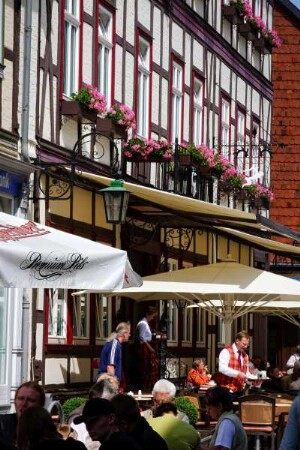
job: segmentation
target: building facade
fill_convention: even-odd
[[[32,21],[29,100],[28,145],[23,151],[23,159],[28,159],[35,170],[33,177],[31,217],[37,221],[90,239],[126,249],[135,270],[142,275],[219,261],[229,254],[239,262],[268,269],[268,243],[254,242],[250,235],[248,223],[256,223],[256,212],[268,218],[268,209],[228,187],[228,181],[214,170],[203,172],[198,165],[183,163],[181,156],[190,145],[205,147],[207,154],[221,155],[233,169],[243,184],[259,183],[267,189],[271,188],[270,160],[273,90],[271,82],[272,43],[260,34],[257,24],[230,2],[214,0],[135,0],[44,0],[33,5],[29,15]],[[98,294],[88,293],[73,298],[67,289],[34,291],[29,326],[32,331],[28,344],[31,364],[28,374],[50,388],[90,385],[94,377],[93,360],[99,356],[100,348],[119,320],[129,320],[135,326],[142,311],[139,305],[117,298],[111,300]],[[166,315],[168,326],[168,369],[172,376],[180,376],[195,357],[205,357],[212,371],[216,369],[216,358],[223,343],[223,324],[210,313],[183,308],[171,301],[158,303],[159,316]],[[165,221],[166,216],[175,209],[175,197],[163,207],[136,194],[131,201],[126,224],[113,226],[106,223],[102,197],[98,194],[102,177],[116,174],[135,184],[166,191],[199,200],[199,211],[191,216],[183,207]],[[127,105],[136,114],[136,130],[117,124],[107,115],[88,110],[73,96],[87,83],[106,96],[108,108],[117,104]],[[133,139],[169,142],[174,156],[169,160],[134,160],[126,155]],[[265,318],[248,315],[234,321],[233,332],[246,327],[254,336],[252,346],[266,355]],[[253,1],[251,16],[257,16],[268,30],[272,29],[273,10],[271,0]],[[16,19],[17,5],[7,3],[5,21]],[[7,65],[17,54],[13,48],[7,43]],[[25,37],[19,24],[20,48],[25,50]],[[20,20],[26,20],[24,5],[20,1]],[[202,213],[203,201],[213,205],[211,210]],[[257,236],[270,238],[257,224]],[[130,374],[130,345],[126,352]],[[20,52],[18,70],[24,71]],[[9,93],[2,80],[3,93]]]

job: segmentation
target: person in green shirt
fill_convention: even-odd
[[[172,403],[162,403],[156,410],[153,418],[147,419],[150,425],[166,442],[169,450],[193,450],[198,448],[200,437],[197,431],[193,426],[177,418],[177,407]]]

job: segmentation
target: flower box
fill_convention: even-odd
[[[95,110],[90,109],[83,105],[79,102],[75,100],[61,100],[60,107],[60,111],[62,115],[69,116],[78,116],[83,118],[87,120],[92,123],[96,123],[97,119],[97,111]]]
[[[238,25],[238,30],[239,34],[249,41],[254,41],[258,39],[258,31],[250,22],[246,22]]]
[[[247,192],[243,190],[238,190],[240,191],[235,192],[235,196],[236,200],[241,201],[245,201],[243,200],[249,199],[249,196]]]
[[[126,157],[127,162],[144,163],[167,163],[171,161],[165,159],[161,156],[153,156],[149,155],[147,159],[145,159],[139,155],[135,155],[131,157],[124,156]]]
[[[254,207],[268,209],[270,208],[270,199],[266,197],[255,197],[251,202],[251,206]]]
[[[272,47],[270,43],[263,37],[261,37],[253,41],[253,45],[255,49],[257,49],[260,53],[264,54],[268,54],[272,53]]]
[[[125,126],[117,124],[110,118],[104,118],[98,117],[96,125],[96,131],[105,134],[103,135],[115,136],[119,136],[124,139],[128,138],[127,137],[127,131]]]
[[[222,5],[222,12],[224,17],[233,25],[241,24],[244,22],[243,18],[240,14],[236,7],[232,5]]]
[[[179,164],[184,166],[188,166],[191,165],[192,161],[191,159],[191,155],[187,153],[179,153]]]

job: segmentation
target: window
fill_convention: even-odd
[[[250,175],[252,176],[259,173],[259,140],[260,139],[259,134],[259,124],[254,122],[253,123],[252,131],[251,152],[251,156],[250,161],[251,159]]]
[[[262,1],[260,0],[254,0],[253,3],[253,8],[254,16],[261,16],[262,14]]]
[[[150,70],[150,43],[141,37],[139,37],[138,65],[138,91],[137,114],[137,134],[144,137],[148,137],[149,129],[149,104]]]
[[[183,311],[183,331],[182,340],[186,343],[191,343],[192,339],[192,308],[184,308]]]
[[[205,317],[206,316],[205,311],[203,308],[199,307],[197,310],[197,330],[196,341],[198,345],[205,345],[206,328],[206,324]]]
[[[222,98],[221,105],[221,141],[222,147],[221,151],[226,158],[230,159],[231,155],[230,154],[230,146],[229,148],[230,140],[230,103],[224,98]]]
[[[1,192],[0,199],[0,212],[4,212],[9,214],[13,214],[13,209],[14,203],[13,198],[9,196],[2,193]]]
[[[177,329],[178,325],[178,309],[176,305],[174,300],[170,300],[165,302],[167,303],[166,309],[164,309],[165,307],[164,302],[166,301],[161,301],[160,304],[160,311],[166,311],[167,315],[168,330],[167,331],[168,343],[173,343],[177,342],[178,338],[178,333]]]
[[[63,93],[67,96],[69,96],[78,89],[78,75],[79,65],[78,61],[79,57],[79,6],[80,0],[65,0],[65,10],[64,33],[64,63],[63,86]]]
[[[82,295],[75,296],[73,302],[73,334],[74,338],[88,338],[88,301],[87,294],[80,294]]]
[[[48,337],[55,337],[66,338],[66,315],[67,295],[68,291],[65,289],[49,289],[49,299],[48,328]]]
[[[98,90],[105,95],[107,101],[107,105],[111,107],[111,91],[112,69],[112,60],[113,38],[113,17],[111,13],[104,8],[100,6],[99,13],[99,40],[98,63]]]
[[[194,117],[193,126],[193,140],[195,144],[201,144],[203,141],[203,82],[196,78],[194,80],[194,98],[193,119]]]
[[[109,306],[108,298],[100,294],[96,294],[96,338],[101,339],[105,339],[108,337],[110,328],[109,321],[109,317],[111,317],[111,310]]]
[[[237,166],[238,170],[242,172],[244,168],[244,164],[245,152],[244,154],[245,146],[245,115],[242,111],[238,110],[237,115],[237,126],[236,133],[237,155]]]
[[[181,66],[173,61],[172,76],[172,111],[171,134],[171,139],[174,143],[177,137],[180,144],[182,138],[181,134],[182,118],[183,93],[183,70]]]

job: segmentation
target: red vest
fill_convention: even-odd
[[[227,376],[222,373],[218,372],[215,377],[215,380],[218,385],[226,388],[233,392],[239,391],[243,390],[244,386],[244,382],[241,378],[237,377],[236,378]],[[246,373],[247,371],[248,355],[242,351],[241,358],[242,356],[243,365],[240,369],[239,361],[234,352],[232,345],[224,347],[229,351],[230,357],[228,367]]]

